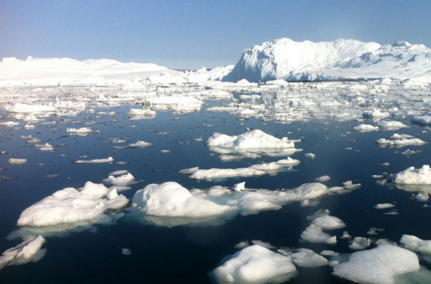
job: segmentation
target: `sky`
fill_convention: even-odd
[[[265,0],[258,1],[250,0],[125,0],[0,0],[0,58],[9,57],[25,59],[29,56],[40,58],[57,57],[66,57],[79,60],[108,58],[124,62],[154,63],[173,69],[197,69],[203,67],[209,68],[237,63],[244,49],[280,38],[289,38],[296,41],[332,41],[338,39],[354,39],[366,42],[373,41],[382,44],[390,44],[399,40],[404,40],[415,44],[419,43],[431,47],[431,1],[425,0]]]

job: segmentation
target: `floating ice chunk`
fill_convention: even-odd
[[[320,255],[311,250],[302,248],[297,250],[299,251],[291,255],[292,261],[297,265],[303,267],[319,267],[328,265],[328,260]]]
[[[242,183],[238,183],[233,186],[233,190],[236,192],[244,191],[245,189],[245,182],[240,182]]]
[[[80,135],[85,135],[89,133],[93,132],[93,130],[91,128],[83,127],[78,129],[74,128],[68,128],[66,129],[66,133],[68,133]]]
[[[18,226],[46,226],[64,223],[70,223],[85,220],[93,219],[99,216],[107,209],[117,209],[123,207],[128,204],[128,199],[121,194],[110,200],[105,199],[110,190],[102,184],[95,184],[88,181],[80,191],[70,187],[58,191],[27,208],[21,214],[17,222]]]
[[[327,256],[336,256],[340,254],[336,252],[331,250],[324,250],[320,252],[320,255]]]
[[[152,146],[152,144],[148,142],[142,141],[138,141],[135,143],[129,144],[129,145],[125,147],[128,148],[144,148],[150,146]]]
[[[147,109],[133,109],[133,108],[127,113],[125,113],[129,116],[130,120],[149,119],[151,119],[155,117],[156,115],[156,111],[151,110]]]
[[[333,244],[337,243],[336,236],[331,236],[323,231],[321,227],[312,224],[306,228],[301,234],[301,240],[304,241],[314,243],[322,243]]]
[[[410,145],[420,146],[421,145],[426,144],[426,142],[418,138],[410,138],[413,136],[407,135],[402,135],[394,133],[389,139],[382,138],[377,140],[376,142],[380,145],[387,145],[397,147],[402,147]]]
[[[413,123],[416,123],[422,125],[431,125],[431,113],[428,113],[428,114],[421,116],[415,116],[412,120]]]
[[[381,119],[389,116],[391,115],[387,112],[382,112],[378,109],[373,109],[375,110],[369,111],[364,112],[362,116],[365,118],[370,119]]]
[[[42,151],[54,151],[54,149],[53,145],[49,144],[50,143],[46,143],[41,145],[37,144],[33,147],[40,149]]]
[[[148,96],[143,100],[143,104],[152,108],[163,110],[171,110],[182,113],[198,111],[200,110],[203,103],[203,101],[192,97],[180,96]]]
[[[126,256],[131,255],[131,250],[127,248],[122,248],[121,251],[123,255],[128,255]]]
[[[9,121],[5,121],[7,122],[0,122],[0,126],[13,127],[19,125],[19,122]]]
[[[416,196],[416,200],[422,202],[427,202],[429,199],[429,194],[426,192],[419,192]]]
[[[314,159],[315,158],[315,154],[311,153],[305,153],[304,156],[309,158]]]
[[[377,125],[380,129],[385,130],[398,130],[402,128],[407,128],[408,126],[398,121],[391,121],[381,120],[377,122]]]
[[[373,207],[376,209],[386,209],[395,207],[395,205],[390,203],[380,203],[382,204],[378,204]]]
[[[0,271],[4,267],[10,265],[18,265],[26,263],[30,261],[36,261],[40,259],[44,256],[44,252],[40,250],[42,246],[45,242],[45,238],[40,235],[38,236],[29,236],[25,237],[22,243],[15,247],[9,249],[4,252],[0,257]],[[39,257],[37,256],[38,252],[43,252]]]
[[[405,248],[409,250],[426,254],[431,254],[431,240],[423,240],[415,236],[411,235],[404,234],[401,238],[400,242]]]
[[[375,126],[367,124],[360,124],[360,125],[353,127],[353,130],[360,132],[365,132],[378,131],[379,129],[379,127],[377,126]]]
[[[198,180],[202,180],[204,179],[209,180],[218,178],[241,177],[253,177],[265,175],[267,173],[263,170],[260,170],[249,167],[248,168],[224,169],[215,168],[209,169],[199,169],[195,171],[191,174],[190,178]]]
[[[27,163],[27,159],[15,158],[10,158],[9,160],[8,158],[8,163],[14,165],[21,165]]]
[[[237,249],[242,249],[246,247],[250,246],[250,244],[248,240],[244,240],[246,241],[242,241],[238,243],[233,247]]]
[[[227,149],[235,151],[251,149],[279,149],[294,148],[294,142],[290,141],[285,137],[281,139],[277,138],[262,131],[257,129],[242,134],[237,136],[231,136],[224,134],[218,133],[214,133],[207,141],[206,145],[211,148],[218,148]]]
[[[94,164],[103,163],[111,163],[115,161],[116,160],[111,157],[107,157],[109,158],[98,159],[88,160],[77,160],[72,162],[75,164],[87,164],[96,163]]]
[[[385,230],[382,228],[371,227],[368,231],[367,234],[370,235],[376,235],[380,232],[382,232]]]
[[[330,177],[326,175],[323,176],[315,178],[316,181],[321,182],[329,181],[330,179]]]
[[[137,191],[133,198],[133,205],[137,207],[146,214],[158,216],[181,217],[189,217],[196,218],[216,216],[222,215],[232,210],[232,207],[217,204],[211,201],[199,198],[194,196],[185,188],[175,182],[166,182],[161,184],[149,184],[143,189]]]
[[[399,172],[400,173],[390,175],[390,179],[393,183],[400,184],[431,184],[431,175],[430,166],[428,165],[424,165],[419,169],[415,169],[414,167],[410,167],[403,171]]]
[[[394,284],[395,282],[394,277],[398,275],[416,271],[420,269],[419,261],[417,255],[405,249],[394,246],[383,244],[374,249],[353,253],[347,262],[342,263],[334,267],[334,274],[338,276],[358,283],[375,284]]]
[[[340,219],[337,217],[326,215],[327,216],[322,216],[317,218],[312,221],[312,225],[313,224],[320,227],[325,230],[332,230],[342,228],[346,226],[344,222]]]
[[[263,211],[273,210],[277,210],[281,209],[281,205],[280,205],[269,196],[262,194],[258,192],[246,192],[242,194],[231,200],[227,203],[230,205],[234,205],[240,208],[242,215],[254,214]]]
[[[104,183],[116,186],[124,186],[129,185],[136,182],[134,177],[132,174],[128,173],[116,177],[112,175],[111,175],[107,178],[103,180]]]
[[[352,242],[353,243],[349,244],[349,248],[355,250],[363,250],[367,248],[370,245],[371,241],[369,238],[361,237],[355,237]]]
[[[16,113],[37,113],[50,112],[54,112],[56,111],[55,107],[43,105],[31,105],[25,104],[17,103],[5,109],[9,112]]]
[[[108,174],[114,176],[120,175],[124,175],[128,173],[128,171],[126,170],[117,170],[119,171],[115,171]]]
[[[276,161],[276,162],[278,165],[287,166],[292,166],[297,165],[302,162],[301,161],[296,159],[292,159],[291,157],[287,157],[287,159],[284,159]]]
[[[178,172],[181,174],[192,174],[198,170],[199,170],[199,167],[193,167],[191,168],[183,169]]]
[[[245,248],[229,257],[223,264],[212,271],[212,275],[215,279],[217,283],[271,283],[279,283],[284,282],[295,276],[296,276],[296,269],[292,262],[291,258],[274,252],[258,245],[254,245]]]

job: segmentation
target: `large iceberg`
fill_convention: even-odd
[[[431,58],[431,50],[422,44],[411,44],[407,42],[398,42],[391,45],[383,45],[373,42],[366,43],[354,40],[347,40],[341,39],[331,42],[313,42],[309,41],[297,42],[287,38],[282,38],[269,42],[265,42],[261,45],[256,45],[252,48],[244,50],[239,61],[230,73],[223,78],[224,81],[236,82],[245,79],[251,82],[257,82],[281,79],[289,81],[307,81],[353,79],[397,78],[402,79],[414,77],[430,77],[431,64],[429,59]]]

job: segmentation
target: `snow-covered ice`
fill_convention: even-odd
[[[40,235],[38,236],[28,236],[24,238],[23,242],[16,246],[5,251],[0,257],[0,271],[4,267],[10,265],[17,265],[24,264],[30,261],[37,261],[41,259],[44,255],[46,250],[41,250],[42,245],[45,243],[45,238]]]
[[[400,243],[407,249],[412,251],[431,255],[431,240],[423,240],[415,236],[411,235],[404,234],[401,238]]]
[[[423,165],[421,168],[417,169],[413,168],[415,167],[410,167],[405,170],[395,174],[390,175],[389,179],[394,183],[399,184],[403,184],[422,185],[431,184],[431,173],[429,165]]]

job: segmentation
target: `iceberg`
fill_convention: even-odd
[[[431,184],[431,175],[430,166],[428,165],[423,165],[421,168],[417,169],[413,168],[415,167],[410,167],[405,170],[395,174],[390,175],[389,180],[396,184],[417,185],[426,185]]]
[[[0,257],[0,271],[4,267],[10,265],[18,265],[26,263],[30,261],[37,261],[41,259],[44,255],[45,251],[41,250],[42,245],[45,243],[45,238],[40,235],[38,236],[28,236],[24,238],[22,243],[16,246],[5,251]]]

